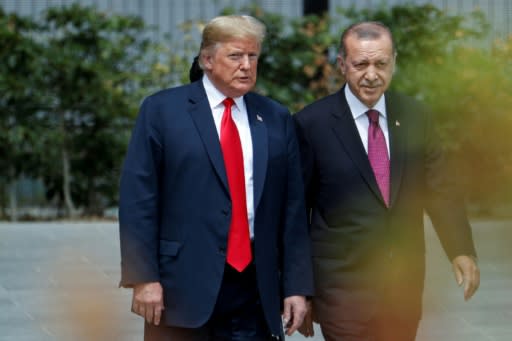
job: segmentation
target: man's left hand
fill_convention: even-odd
[[[306,300],[304,296],[291,296],[284,299],[283,321],[286,335],[291,336],[302,324],[307,311]]]
[[[476,262],[472,256],[461,255],[454,258],[452,262],[454,274],[458,285],[460,286],[464,283],[464,298],[467,302],[474,294],[478,288],[480,283],[480,271]]]

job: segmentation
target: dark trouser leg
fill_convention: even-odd
[[[374,321],[372,328],[374,331],[375,329],[376,341],[414,341],[416,337],[417,330],[419,323],[419,319],[413,319],[404,317],[388,316],[382,316]]]
[[[419,323],[418,319],[399,318],[388,316],[377,316],[368,322],[346,321],[342,321],[322,323],[321,326],[322,333],[326,341],[414,341]]]
[[[325,341],[373,341],[373,339],[369,337],[368,322],[350,321],[330,321],[320,324],[322,333]]]
[[[219,294],[214,313],[210,321],[212,340],[219,341],[261,341],[272,340],[264,315],[260,302],[257,284],[255,267],[252,263],[241,274],[226,264],[223,282]]]
[[[157,326],[151,324],[145,323],[144,330],[144,341],[210,341],[208,327],[194,328],[185,328],[165,326],[162,322],[159,326]]]

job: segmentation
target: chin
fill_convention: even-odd
[[[378,93],[367,93],[365,97],[364,95],[364,99],[368,102],[377,102],[378,100],[382,95],[382,93],[380,92]]]
[[[252,90],[253,86],[246,86],[242,87],[239,87],[233,90],[235,91],[232,92],[238,93],[241,94],[235,97],[237,97],[242,96],[248,92]]]

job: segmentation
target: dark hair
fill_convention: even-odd
[[[194,57],[193,62],[190,68],[189,73],[189,78],[190,82],[193,82],[197,81],[201,79],[203,75],[203,71],[199,65],[199,56],[195,56],[197,57]]]
[[[345,41],[347,37],[353,34],[359,39],[364,39],[373,40],[378,39],[384,34],[388,35],[392,43],[392,49],[393,53],[396,53],[395,45],[393,37],[391,32],[389,28],[384,24],[380,22],[376,21],[366,21],[352,24],[344,30],[341,36],[340,41],[339,52],[342,58],[346,58],[347,50],[345,45]]]

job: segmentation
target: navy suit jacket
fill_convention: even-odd
[[[157,281],[162,284],[164,292],[164,322],[170,325],[194,328],[204,324],[212,313],[222,281],[226,258],[227,237],[231,215],[231,204],[226,174],[219,139],[202,81],[162,91],[144,99],[128,149],[121,177],[119,214],[122,270],[121,286],[130,286],[137,283]],[[295,295],[309,295],[313,294],[311,259],[298,147],[292,118],[287,109],[276,102],[254,93],[249,93],[244,96],[248,113],[253,145],[254,225],[254,259],[260,296],[266,318],[272,334],[282,334],[280,308],[284,297]]]
[[[386,92],[386,104],[391,156],[391,202],[389,208],[385,205],[342,88],[341,90],[308,106],[294,116],[298,134],[306,191],[306,199],[310,217],[316,296],[314,300],[314,310],[319,321],[368,321],[378,311],[402,313],[409,318],[420,318],[425,265],[424,212],[428,213],[450,260],[460,254],[475,255],[471,232],[464,208],[455,188],[456,175],[452,173],[438,143],[428,112],[411,98]]]

